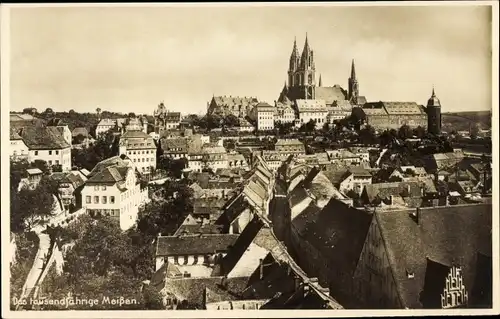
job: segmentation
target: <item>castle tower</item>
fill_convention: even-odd
[[[351,74],[348,80],[348,98],[352,103],[356,104],[358,103],[359,91],[359,85],[358,81],[356,77],[355,67],[354,58],[352,61],[351,70]]]
[[[428,120],[428,132],[432,134],[436,134],[437,135],[441,133],[441,124],[442,126],[441,117],[441,108],[440,101],[437,97],[433,88],[431,97],[428,101],[426,109]]]

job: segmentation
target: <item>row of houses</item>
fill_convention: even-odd
[[[357,208],[341,197],[325,171],[289,160],[279,169],[270,214],[277,236],[295,251],[297,263],[311,276],[316,276],[322,286],[330,288],[331,296],[347,308],[396,309],[478,307],[492,307],[491,291],[492,257],[491,244],[491,199],[450,205],[438,203],[434,206],[424,208],[421,204],[422,194],[418,184],[411,182],[390,183],[381,187],[367,185],[364,192],[370,198],[383,197],[388,194],[406,194],[398,204],[379,205],[374,209]]]
[[[322,309],[338,309],[343,308],[329,295],[328,290],[319,285],[317,278],[309,278],[289,255],[285,247],[275,236],[267,218],[268,207],[274,181],[274,176],[263,160],[258,159],[255,165],[238,184],[230,198],[203,197],[195,199],[195,210],[187,217],[173,236],[159,236],[156,243],[156,272],[147,284],[161,292],[165,309],[185,309],[234,310],[307,308]]]

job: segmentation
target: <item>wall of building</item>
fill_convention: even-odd
[[[124,146],[120,146],[119,153],[126,155],[130,158],[134,165],[140,173],[146,174],[152,171],[150,169],[156,169],[156,164],[157,166],[156,160],[157,158],[156,153],[157,151],[155,147],[148,148],[144,149],[135,149],[129,150]]]
[[[257,111],[257,130],[264,130],[262,131],[269,130],[273,130],[274,128],[274,111]]]
[[[29,150],[23,140],[11,140],[10,143],[10,155],[11,159],[15,160],[28,159],[29,154]]]
[[[48,150],[30,150],[29,152],[28,161],[33,162],[36,160],[42,160],[46,162],[49,166],[56,165],[62,165],[62,171],[66,172],[71,170],[71,148],[69,147],[64,149]]]
[[[353,298],[357,298],[359,303],[360,308],[387,309],[401,309],[401,304],[390,266],[379,227],[375,218],[373,218],[367,236],[354,276],[354,282],[352,294]]]

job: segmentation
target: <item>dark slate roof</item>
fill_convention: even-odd
[[[379,211],[375,214],[387,252],[389,261],[401,300],[404,307],[413,308],[421,308],[420,293],[424,287],[427,263],[427,258],[440,264],[449,266],[456,265],[462,267],[466,287],[470,293],[475,283],[477,253],[492,257],[492,241],[491,237],[492,225],[492,207],[490,202],[485,204],[445,206],[430,208],[421,208],[417,224],[415,219],[410,216],[410,211]],[[407,270],[414,273],[414,278],[409,279],[406,273]]]
[[[80,175],[78,175],[71,173],[56,172],[51,175],[50,178],[61,183],[67,183],[72,184],[72,185],[75,189],[83,185],[84,181]]]
[[[238,194],[236,197],[229,201],[227,207],[225,207],[223,213],[221,214],[216,222],[216,224],[223,226],[224,231],[228,230],[230,225],[245,209],[249,208],[249,205],[245,198],[242,194]]]
[[[200,223],[198,223],[194,225],[182,225],[179,227],[174,235],[199,234],[221,234],[222,232],[222,226],[220,225],[216,225],[210,224],[204,225]]]
[[[181,236],[159,236],[157,241],[156,254],[158,256],[190,255],[195,254],[210,254],[222,251],[227,251],[234,243],[238,237],[238,235],[230,234],[205,234],[207,235]]]
[[[295,282],[293,276],[288,274],[288,268],[287,264],[280,264],[273,258],[271,254],[268,254],[263,260],[264,265],[263,270],[262,279],[260,279],[260,270],[258,267],[250,277],[248,286],[242,294],[244,299],[270,299],[276,296],[277,293],[282,293],[293,292],[295,286]]]
[[[302,238],[307,241],[321,253],[329,262],[330,267],[335,267],[338,271],[332,276],[337,277],[338,284],[343,285],[342,281],[353,275],[362,250],[372,217],[370,213],[353,208],[335,199],[331,199],[327,205],[322,209],[318,209],[311,205],[292,221],[292,225],[299,233]]]
[[[70,146],[65,140],[63,136],[57,128],[58,127],[24,127],[18,132],[29,149],[37,150],[41,150],[62,149],[70,147]]]

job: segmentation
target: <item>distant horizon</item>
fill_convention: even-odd
[[[412,101],[425,106],[434,86],[444,113],[492,111],[491,7],[474,5],[466,6],[358,7],[341,6],[309,7],[273,6],[251,7],[185,7],[95,8],[89,7],[11,8],[11,82],[11,111],[34,107],[40,112],[50,107],[57,112],[73,110],[80,113],[94,113],[96,108],[112,112],[152,114],[160,102],[164,102],[168,109],[186,114],[204,114],[212,96],[253,96],[272,105],[277,98],[287,77],[288,62],[295,36],[301,52],[306,34],[315,55],[317,83],[321,74],[323,86],[339,85],[346,89],[352,58],[355,62],[361,94],[369,101]]]

